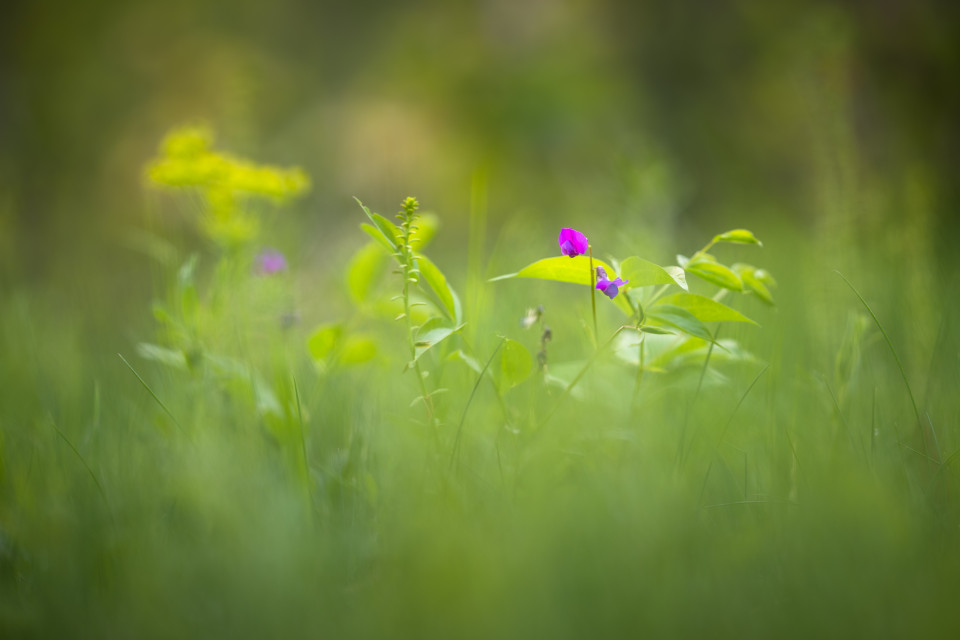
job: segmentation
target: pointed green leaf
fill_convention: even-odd
[[[595,273],[590,272],[590,259],[586,256],[581,255],[576,257],[560,256],[542,259],[527,266],[515,273],[503,275],[489,280],[496,281],[511,278],[531,278],[556,281],[584,285],[592,285],[595,281]],[[611,278],[615,277],[615,271],[606,263],[595,258],[593,262],[594,269],[598,266],[603,267]]]
[[[447,360],[461,362],[476,373],[479,374],[483,371],[483,365],[475,359],[467,354],[463,350],[459,349],[454,351],[447,356]]]
[[[743,290],[743,284],[739,277],[730,268],[718,263],[710,255],[704,254],[688,262],[685,268],[686,272],[694,275],[708,282],[724,288],[739,292]]]
[[[513,278],[530,278],[556,281],[589,286],[593,286],[595,282],[595,271],[596,267],[603,267],[609,277],[613,279],[617,277],[616,272],[610,265],[594,257],[592,263],[595,270],[591,273],[589,257],[581,255],[576,257],[560,256],[543,259],[531,264],[515,273],[504,275],[490,279],[490,282]],[[633,314],[633,310],[626,298],[619,295],[612,301],[628,316]]]
[[[361,229],[382,246],[386,251],[390,255],[394,254],[397,250],[379,230],[371,224],[363,223],[360,225]]]
[[[678,286],[684,290],[688,289],[683,270],[678,267],[663,267],[635,256],[625,259],[621,265],[620,277],[629,282],[626,288],[633,288],[651,285],[665,284]]]
[[[518,385],[530,375],[533,364],[533,359],[526,347],[519,342],[509,339],[505,339],[499,354],[499,389],[504,392]]]
[[[764,284],[768,287],[777,288],[777,283],[773,276],[763,269],[757,269],[754,271],[754,275],[757,280]]]
[[[400,231],[394,223],[379,214],[373,213],[368,215],[377,228],[384,236],[392,246],[397,247],[399,246],[402,235]]]
[[[664,304],[658,304],[648,313],[648,317],[661,323],[678,329],[697,338],[710,342],[714,342],[713,336],[704,324],[691,313],[685,309],[674,305]]]
[[[641,325],[639,328],[641,332],[656,335],[675,335],[672,331],[659,327],[647,325]]]
[[[739,312],[724,304],[707,297],[698,294],[684,293],[676,293],[664,298],[649,310],[654,310],[661,305],[671,305],[683,308],[689,312],[702,322],[741,322],[756,323]]]
[[[396,251],[399,246],[399,241],[401,237],[400,231],[392,222],[380,215],[372,212],[359,199],[355,199],[367,216],[390,246],[392,251]]]
[[[746,288],[746,290],[756,295],[763,302],[771,306],[775,304],[771,293],[766,285],[760,279],[757,274],[761,273],[766,275],[769,279],[769,275],[748,264],[734,264],[732,268],[738,273]]]
[[[371,242],[360,248],[352,257],[347,265],[346,282],[351,300],[356,304],[367,301],[375,285],[383,273],[385,264],[388,257],[381,246]]]
[[[173,368],[183,370],[187,369],[187,360],[183,351],[179,349],[171,349],[157,345],[148,343],[139,343],[136,348],[138,355],[145,359],[157,362]]]
[[[718,235],[714,237],[713,242],[716,243],[724,242],[728,243],[755,244],[762,246],[762,243],[755,237],[751,231],[744,229],[735,229]]]
[[[464,325],[462,324],[455,327],[451,327],[446,324],[446,321],[440,318],[432,318],[419,328],[415,340],[415,353],[414,357],[406,366],[410,367],[419,360],[421,356],[433,347],[445,340],[455,333],[460,331]]]
[[[420,273],[441,303],[441,307],[447,315],[450,320],[458,321],[457,301],[453,292],[449,285],[445,276],[434,263],[425,256],[419,255],[417,257]]]

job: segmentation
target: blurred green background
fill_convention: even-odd
[[[960,447],[957,233],[960,202],[960,3],[933,0],[759,1],[498,0],[385,2],[40,0],[5,2],[0,19],[0,315],[0,635],[121,637],[304,634],[457,637],[618,635],[640,627],[655,634],[756,636],[793,629],[796,637],[944,633],[956,628],[958,485],[947,458]],[[171,126],[204,121],[218,132],[218,147],[268,164],[302,166],[314,183],[309,195],[273,216],[262,240],[288,254],[303,331],[348,314],[343,263],[365,240],[354,195],[386,215],[412,194],[442,221],[430,253],[462,293],[466,287],[471,202],[486,201],[482,272],[499,276],[555,251],[560,226],[582,228],[605,255],[640,255],[666,265],[728,228],[748,227],[765,242],[761,259],[779,281],[777,310],[749,307],[764,329],[729,331],[771,367],[743,408],[732,437],[757,468],[726,451],[731,473],[707,487],[713,453],[700,449],[686,469],[673,469],[678,407],[690,401],[690,387],[672,379],[645,401],[642,417],[613,401],[599,413],[575,404],[556,426],[556,444],[517,445],[504,464],[522,478],[509,496],[492,487],[497,467],[482,438],[470,444],[478,477],[452,487],[424,472],[427,443],[404,430],[411,390],[398,365],[316,381],[301,363],[315,477],[340,469],[341,480],[315,480],[319,533],[303,524],[299,500],[255,440],[224,443],[214,428],[187,447],[157,430],[159,410],[116,356],[156,332],[149,305],[165,291],[145,230],[164,236],[180,253],[212,254],[183,213],[145,184],[142,170]],[[491,348],[493,332],[513,333],[525,307],[544,301],[557,334],[556,359],[577,357],[577,313],[563,317],[564,289],[508,283],[484,289],[478,341]],[[921,446],[900,373],[859,302],[833,270],[850,277],[885,324],[926,418],[938,430],[941,472],[932,474],[892,434]],[[730,371],[729,387],[713,388],[692,414],[712,437],[757,370]],[[135,361],[180,416],[216,393]],[[741,493],[800,501],[805,509],[693,512],[698,500],[726,502],[746,469]],[[246,428],[242,410],[212,401],[199,412],[212,426]],[[98,487],[48,424],[58,425],[105,485]],[[609,368],[587,391],[615,398],[617,371]],[[476,423],[496,424],[494,398],[479,397]],[[293,334],[286,353],[302,353],[303,332]],[[599,423],[596,442],[582,430]]]
[[[96,282],[124,300],[142,291],[142,266],[117,241],[143,218],[142,166],[171,125],[201,120],[216,127],[223,147],[268,162],[303,165],[315,182],[312,199],[298,212],[302,253],[317,254],[313,238],[335,243],[356,217],[353,195],[384,209],[411,193],[446,218],[454,243],[468,205],[472,172],[487,171],[492,229],[521,213],[529,220],[558,223],[578,215],[607,221],[611,243],[623,233],[635,243],[652,230],[712,232],[723,225],[787,225],[807,242],[832,242],[848,251],[866,247],[891,259],[950,260],[958,199],[956,172],[960,150],[957,8],[952,2],[621,2],[609,1],[457,2],[131,1],[7,2],[0,31],[0,226],[5,281],[59,282],[86,275],[77,265],[98,269]]]

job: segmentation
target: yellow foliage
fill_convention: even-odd
[[[225,244],[243,243],[255,239],[259,231],[259,221],[254,213],[244,210],[243,203],[252,198],[265,198],[279,204],[308,192],[311,181],[300,167],[285,168],[256,164],[248,160],[212,150],[214,135],[209,128],[201,126],[188,126],[175,129],[166,135],[160,146],[160,155],[147,164],[145,173],[149,183],[162,188],[192,188],[198,190],[208,207],[199,226],[215,241]]]

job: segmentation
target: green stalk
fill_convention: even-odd
[[[596,309],[596,288],[594,284],[596,278],[593,264],[592,249],[592,245],[588,244],[589,264],[589,276],[588,280],[591,292],[591,300],[594,331],[595,345],[599,345],[599,336]]]

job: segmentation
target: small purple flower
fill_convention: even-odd
[[[257,274],[267,276],[272,275],[287,269],[287,262],[283,254],[278,251],[271,249],[266,249],[257,255],[255,259],[255,269]]]
[[[581,233],[571,228],[562,228],[558,238],[558,241],[562,254],[571,257],[587,253],[589,246],[588,239]]]
[[[622,280],[618,277],[611,281],[608,277],[603,267],[597,265],[596,269],[597,273],[597,280],[596,288],[606,295],[612,300],[618,295],[620,287],[629,282]]]

